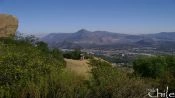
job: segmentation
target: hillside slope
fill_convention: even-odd
[[[90,61],[86,60],[79,60],[65,59],[66,63],[66,66],[68,70],[70,70],[75,73],[82,76],[88,77],[89,75],[90,69],[90,65],[87,63]]]

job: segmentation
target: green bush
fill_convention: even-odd
[[[136,74],[138,74],[143,77],[150,77],[155,78],[160,77],[165,73],[165,69],[167,65],[166,62],[165,58],[164,57],[160,57],[160,56],[158,57],[146,57],[140,58],[134,61],[133,63],[133,67]]]
[[[91,74],[92,72],[92,77],[91,81],[89,85],[90,91],[89,95],[90,97],[88,98],[142,98],[147,94],[146,89],[150,87],[150,85],[145,83],[144,84],[144,80],[134,77],[129,77],[125,72],[118,70],[120,69],[114,68],[108,63],[104,61],[93,59],[95,60],[91,60],[90,63],[92,65],[92,69]]]
[[[175,79],[175,57],[173,56],[156,56],[152,57],[142,57],[138,59],[133,62],[133,66],[135,73],[136,74],[142,77],[151,78],[155,79],[157,81],[158,85],[158,87],[163,89],[168,86],[173,89],[175,89],[175,81],[174,83]]]
[[[63,56],[54,50],[49,52],[43,51],[43,48],[33,45],[34,44],[24,40],[3,39],[0,44],[0,93],[1,91],[0,96],[10,98],[15,96],[16,98],[20,97],[24,98],[25,97],[34,98],[34,97],[47,95],[48,91],[46,90],[49,86],[50,85],[46,85],[48,81],[54,81],[49,79],[52,75],[59,74],[64,66]],[[56,53],[61,56],[55,56]]]
[[[64,57],[68,59],[72,59],[79,60],[81,57],[81,51],[79,50],[75,50],[73,51],[65,52],[63,55]]]

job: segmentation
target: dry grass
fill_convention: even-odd
[[[68,70],[72,70],[71,71],[78,74],[79,75],[85,76],[87,79],[89,77],[90,67],[88,63],[88,60],[79,60],[65,59],[65,60],[67,64],[66,65]]]

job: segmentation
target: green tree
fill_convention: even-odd
[[[148,77],[155,78],[160,77],[165,74],[166,65],[167,67],[166,61],[164,57],[159,56],[157,57],[143,57],[138,59],[133,62],[133,68],[136,74],[137,74],[143,77]]]

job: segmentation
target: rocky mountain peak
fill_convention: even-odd
[[[81,30],[77,31],[77,33],[89,33],[91,32],[85,29],[79,29]]]

